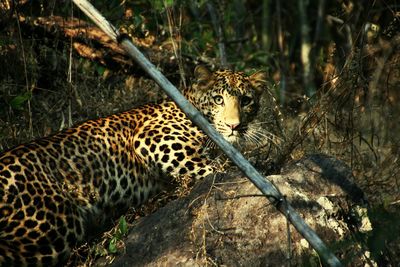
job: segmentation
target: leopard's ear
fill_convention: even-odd
[[[196,80],[196,83],[202,88],[207,87],[212,83],[213,79],[213,75],[211,71],[206,67],[202,65],[200,65],[196,67],[194,71],[194,75]]]
[[[266,85],[267,83],[267,72],[263,71],[259,71],[249,76],[249,80],[251,84],[257,91],[261,92]]]

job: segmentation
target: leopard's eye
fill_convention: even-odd
[[[217,105],[222,105],[224,101],[222,96],[218,95],[213,97],[214,101]]]
[[[243,96],[241,99],[241,106],[245,106],[249,105],[252,101],[252,98],[247,96]]]

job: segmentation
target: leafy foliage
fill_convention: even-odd
[[[32,98],[32,93],[30,92],[25,92],[25,93],[15,96],[9,103],[12,108],[18,110],[23,110],[24,108],[24,104]]]
[[[109,243],[108,250],[109,253],[114,254],[118,252],[118,244],[128,232],[128,229],[127,222],[124,216],[121,216],[116,233],[114,235],[111,239]]]

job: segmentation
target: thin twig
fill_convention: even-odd
[[[291,235],[290,226],[290,222],[286,217],[287,238],[288,250],[287,256],[288,264],[289,267],[291,266],[292,252],[292,246]],[[283,200],[285,205],[287,207],[288,207],[288,203],[286,198],[285,196]],[[289,213],[289,210],[286,211]]]
[[[26,89],[28,93],[32,94],[32,89],[34,88],[30,88],[29,84],[27,68],[27,64],[23,41],[22,36],[20,23],[19,19],[19,15],[16,9],[17,8],[13,8],[16,16],[16,20],[18,29],[18,34],[20,42],[22,54],[24,71],[25,82],[26,84]],[[28,131],[31,137],[33,137],[33,130],[32,115],[30,97],[27,101],[28,110],[29,118],[29,126]],[[13,0],[13,3],[14,7],[17,5],[15,1],[16,0]]]
[[[73,47],[72,42],[73,44],[72,35],[70,38],[70,43],[69,60],[68,69],[67,80],[69,87],[68,86],[69,90],[68,109],[68,127],[71,127],[73,123],[72,120],[72,76],[72,51]],[[73,10],[73,5],[71,2],[71,19],[75,18],[74,17]]]
[[[164,1],[164,4],[166,11],[168,23],[168,29],[175,57],[178,63],[179,71],[183,88],[186,88],[186,79],[184,70],[183,65],[181,51],[181,40],[180,31],[182,19],[182,13],[180,13],[180,16],[179,25],[177,28],[175,25],[173,11],[173,7],[168,7]],[[175,38],[175,34],[177,34],[177,38]]]

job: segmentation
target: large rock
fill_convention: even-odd
[[[263,196],[254,196],[260,194],[253,184],[237,171],[232,173],[211,177],[197,184],[188,196],[172,202],[148,217],[139,219],[131,230],[127,240],[125,253],[115,260],[113,266],[203,266],[207,264],[229,266],[287,266],[289,262],[294,266],[319,264],[319,257],[291,225],[288,233],[286,219]],[[353,236],[353,231],[368,231],[369,222],[366,216],[362,216],[363,210],[360,206],[364,201],[362,192],[353,184],[351,171],[344,163],[324,155],[313,155],[291,163],[282,170],[281,175],[268,176],[305,220],[333,250],[337,256],[346,262],[352,262],[356,267],[365,264],[365,258]]]

